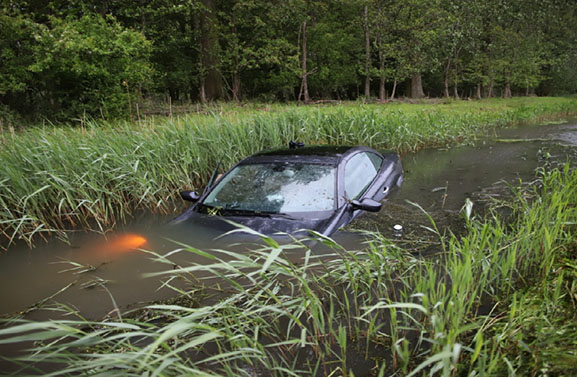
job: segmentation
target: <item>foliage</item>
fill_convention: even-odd
[[[570,1],[558,0],[468,0],[464,1],[448,0],[359,0],[349,1],[307,0],[275,1],[255,0],[157,0],[146,2],[131,0],[100,2],[92,0],[19,2],[7,0],[0,7],[0,101],[12,110],[28,116],[80,118],[85,111],[96,116],[133,114],[143,95],[149,99],[167,99],[170,103],[234,99],[297,100],[304,74],[313,99],[355,99],[359,97],[361,84],[366,77],[379,79],[378,92],[382,101],[386,92],[407,96],[412,94],[407,80],[423,76],[427,95],[450,95],[449,85],[454,96],[484,97],[574,92],[571,77],[575,76],[574,60],[577,53],[577,12]],[[304,36],[307,40],[306,59],[308,63],[306,76],[302,71]],[[369,94],[377,92],[376,85],[369,83]]]
[[[60,107],[68,109],[77,114],[85,112],[96,115],[100,111],[106,114],[118,115],[127,108],[131,97],[137,91],[134,89],[146,82],[146,78],[149,73],[149,67],[147,62],[148,44],[141,34],[123,29],[114,19],[88,15],[78,19],[52,19],[51,27],[43,30],[36,38],[37,45],[35,63],[28,68],[33,72],[41,73],[44,79],[40,88],[41,95],[58,98]]]
[[[359,80],[358,72],[352,68],[359,65],[358,58],[361,54],[360,48],[362,39],[361,28],[354,23],[355,19],[347,19],[347,15],[361,12],[354,2],[337,2],[327,4],[326,15],[315,22],[309,29],[309,48],[312,52],[309,61],[310,73],[309,83],[312,87],[317,89],[321,97],[326,98],[351,99],[357,98],[355,90]]]
[[[406,58],[403,41],[399,36],[402,33],[401,28],[403,22],[398,15],[400,11],[400,4],[398,3],[380,0],[371,1],[368,11],[369,15],[370,33],[373,40],[372,44],[374,47],[378,56],[379,63],[378,68],[374,68],[374,75],[379,76],[383,75],[385,78],[402,81],[409,77],[409,73],[410,65],[406,62]]]
[[[7,93],[18,93],[26,91],[27,85],[32,79],[32,73],[27,69],[33,62],[33,46],[34,36],[38,31],[39,26],[34,23],[29,19],[21,15],[10,16],[4,13],[0,13],[0,67],[3,67],[0,77],[0,95],[4,95]]]
[[[150,63],[152,67],[152,83],[151,93],[162,93],[167,92],[175,100],[196,98],[192,91],[191,86],[197,85],[201,73],[200,58],[200,19],[199,14],[204,8],[200,1],[192,0],[167,1],[159,0],[148,2],[132,0],[124,0],[109,4],[107,11],[116,16],[118,22],[132,30],[139,30],[141,34],[145,36],[150,52]]]
[[[172,119],[152,118],[133,123],[127,122],[112,123],[81,119],[79,127],[61,126],[32,127],[17,133],[0,133],[0,230],[4,243],[21,238],[29,242],[46,233],[56,232],[65,238],[64,231],[79,226],[105,232],[140,208],[164,212],[174,211],[177,191],[193,186],[200,190],[220,160],[224,168],[259,150],[287,145],[289,140],[298,140],[310,144],[357,144],[404,152],[430,146],[446,146],[473,140],[497,127],[523,122],[537,122],[548,116],[563,116],[577,111],[576,100],[546,98],[511,101],[466,102],[444,105],[382,105],[319,107],[274,107],[265,111],[237,108],[221,115],[223,108],[214,108],[209,115],[189,115]]]
[[[281,51],[278,47],[286,43],[281,36],[276,34],[268,25],[268,20],[275,16],[274,2],[269,3],[264,6],[253,0],[240,0],[234,2],[232,9],[228,9],[230,4],[224,2],[219,13],[220,34],[219,34],[221,57],[220,63],[221,71],[227,80],[227,85],[230,90],[234,100],[239,101],[241,97],[241,89],[242,75],[247,71],[255,71],[264,66],[291,70],[291,59],[283,60]],[[297,65],[293,62],[293,67]]]
[[[0,85],[0,93],[8,104],[21,111],[27,112],[31,109],[40,113],[50,113],[53,120],[63,116],[87,114],[103,116],[117,116],[129,109],[129,105],[146,85],[150,74],[149,54],[150,45],[141,34],[124,28],[114,18],[91,14],[76,18],[57,18],[49,15],[47,23],[40,24],[22,14],[9,15],[1,12],[0,17],[7,27],[1,30],[7,35],[2,40],[3,79]]]

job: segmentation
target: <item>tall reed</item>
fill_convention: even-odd
[[[289,140],[299,140],[309,144],[360,144],[382,149],[393,149],[402,153],[430,146],[443,146],[472,141],[489,133],[495,128],[525,122],[537,122],[548,116],[562,116],[577,112],[577,101],[560,98],[530,98],[505,101],[458,102],[446,105],[346,105],[327,107],[274,106],[267,111],[239,110],[226,113],[215,112],[204,115],[193,114],[175,118],[148,118],[136,123],[121,122],[83,121],[77,127],[45,125],[16,132],[0,131],[0,244],[12,243],[16,238],[31,242],[39,236],[55,232],[63,238],[66,230],[77,228],[105,231],[124,221],[138,209],[172,213],[181,201],[175,200],[179,189],[194,188],[199,190],[219,163],[225,169],[242,158],[263,149],[285,146]]]
[[[193,307],[170,304],[148,306],[144,313],[128,314],[101,322],[73,321],[35,322],[16,320],[0,332],[0,343],[35,341],[33,351],[20,359],[24,374],[36,363],[56,364],[54,375],[89,374],[146,375],[304,376],[357,375],[371,370],[374,375],[481,375],[528,374],[552,368],[538,349],[544,339],[531,339],[521,326],[530,324],[555,335],[557,328],[548,329],[544,324],[564,321],[562,329],[568,334],[575,334],[577,316],[570,309],[575,302],[575,225],[577,221],[577,172],[566,168],[542,173],[535,186],[517,191],[517,198],[508,204],[514,211],[514,219],[504,223],[494,211],[484,219],[465,218],[469,232],[461,237],[439,234],[438,256],[425,258],[415,256],[378,234],[371,235],[366,249],[347,252],[328,238],[315,235],[319,241],[333,248],[333,255],[317,255],[303,243],[280,245],[273,239],[265,238],[266,246],[247,255],[220,249],[209,254],[191,247],[183,247],[178,251],[202,254],[210,258],[209,264],[195,264],[153,275],[168,277],[201,273],[218,278],[227,293]],[[571,360],[571,340],[556,334],[547,351],[558,360]],[[538,309],[522,307],[536,297],[542,298]],[[214,286],[214,280],[207,280],[205,288]],[[159,260],[171,264],[167,258],[158,255]],[[534,318],[535,311],[546,317]]]

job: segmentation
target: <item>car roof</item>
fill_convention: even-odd
[[[259,152],[253,156],[284,156],[288,155],[293,156],[334,156],[332,157],[340,156],[350,150],[356,147],[337,145],[315,145],[313,146],[308,146],[296,148],[288,149],[288,148],[265,151]]]
[[[258,153],[242,161],[241,164],[264,162],[289,162],[306,162],[310,163],[337,164],[346,155],[358,150],[370,150],[365,147],[361,147],[337,145],[317,145],[289,149],[288,148],[264,151]]]

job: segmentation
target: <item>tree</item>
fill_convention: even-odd
[[[370,98],[370,81],[371,77],[370,73],[371,69],[371,38],[370,34],[369,13],[369,7],[366,3],[363,8],[363,22],[364,26],[365,48],[365,54],[364,71],[365,77],[364,94],[366,98]]]
[[[362,25],[362,5],[357,2],[331,2],[322,7],[316,7],[316,21],[309,29],[310,45],[309,72],[315,73],[310,75],[309,85],[313,94],[322,98],[356,98],[358,94],[359,81],[361,75],[366,76],[363,68],[360,73],[355,67],[366,65],[363,46],[364,32]],[[357,17],[346,17],[352,14]]]
[[[285,58],[279,45],[286,45],[285,41],[280,41],[274,26],[269,20],[275,18],[275,6],[279,4],[273,2],[260,0],[236,0],[232,1],[224,1],[218,13],[219,17],[220,45],[220,69],[227,81],[230,90],[234,101],[240,101],[241,93],[242,74],[247,71],[257,69],[263,66],[280,64]]]
[[[439,29],[439,13],[438,0],[408,0],[404,1],[396,0],[395,5],[395,11],[397,18],[395,34],[399,36],[399,42],[402,47],[402,51],[399,51],[399,59],[405,62],[406,66],[406,70],[411,80],[410,93],[412,98],[421,98],[425,96],[422,85],[422,74],[430,71],[437,66],[437,59],[435,46],[439,46],[437,40],[440,34]]]
[[[24,93],[29,89],[29,85],[33,79],[33,73],[27,68],[34,62],[33,56],[35,41],[34,36],[39,32],[40,27],[29,18],[17,12],[9,13],[7,9],[3,9],[0,15],[0,94],[6,102],[9,97],[16,98],[18,94]],[[18,102],[14,100],[14,105]]]
[[[459,97],[464,93],[491,96],[500,89],[502,95],[571,92],[577,89],[571,78],[577,77],[577,6],[566,0],[177,0],[64,0],[28,1],[6,0],[0,3],[0,110],[4,113],[53,114],[78,118],[84,111],[93,114],[123,114],[130,104],[143,95],[151,98],[168,97],[173,100],[206,102],[226,95],[236,101],[246,98],[264,100],[303,100],[308,103],[312,98],[345,99],[371,95],[371,80],[379,80],[378,92],[380,101],[396,97],[398,84],[408,80],[405,95],[424,97],[423,82],[427,84],[427,94]]]
[[[488,10],[492,16],[486,22],[485,26],[487,29],[489,64],[490,73],[489,94],[491,94],[494,81],[503,87],[502,96],[511,98],[513,87],[524,88],[526,92],[537,86],[543,78],[540,74],[543,66],[548,60],[548,46],[543,43],[542,32],[543,25],[541,8],[548,0],[541,1],[531,0],[513,0],[505,2],[498,0],[491,0]]]
[[[480,39],[481,31],[482,27],[481,23],[482,5],[479,0],[441,0],[440,5],[441,12],[440,17],[440,22],[439,45],[438,49],[440,58],[443,63],[444,89],[444,93],[445,97],[450,97],[449,88],[451,81],[453,85],[453,97],[459,98],[458,86],[463,68],[462,55],[473,51]]]
[[[79,19],[69,18],[63,19],[51,18],[49,25],[42,25],[42,31],[36,35],[36,44],[34,48],[34,63],[27,68],[36,74],[37,79],[32,84],[45,103],[50,104],[50,111],[80,114],[84,112],[95,115],[119,115],[130,106],[131,97],[137,93],[140,86],[145,83],[150,73],[148,58],[150,44],[141,33],[125,29],[112,17],[104,18],[98,15],[86,15]]]
[[[396,90],[397,82],[405,80],[408,77],[403,54],[400,52],[404,49],[400,44],[400,28],[398,14],[401,8],[399,3],[383,0],[371,0],[369,4],[369,21],[370,33],[373,40],[372,44],[378,56],[378,68],[373,70],[375,76],[379,77],[379,100],[382,102],[386,100],[386,91],[385,86],[387,77],[394,80],[391,98],[394,98]]]
[[[539,94],[568,94],[577,93],[577,29],[575,26],[577,23],[577,8],[571,2],[550,0],[546,0],[541,3],[540,10],[540,28],[542,31],[542,44],[549,47],[547,63],[543,65],[541,73],[544,78],[538,89]]]
[[[207,102],[211,95],[219,95],[220,85],[220,76],[217,71],[218,67],[214,62],[208,64],[206,56],[209,50],[211,57],[220,53],[214,38],[203,37],[209,30],[213,32],[215,23],[214,19],[204,20],[210,11],[200,0],[156,0],[144,2],[140,0],[119,0],[109,3],[107,12],[111,13],[117,17],[125,26],[140,30],[152,44],[150,57],[150,61],[153,66],[155,89],[156,93],[168,94],[171,100],[199,100]],[[206,94],[207,79],[209,88],[214,88],[214,93]],[[203,24],[211,21],[210,28]],[[203,38],[210,40],[203,44]]]

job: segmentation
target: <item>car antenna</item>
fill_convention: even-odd
[[[301,148],[305,146],[306,145],[302,142],[296,142],[292,140],[289,143],[289,148],[292,149]]]

